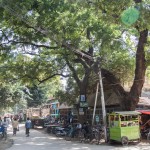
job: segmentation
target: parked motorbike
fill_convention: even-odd
[[[67,134],[70,129],[70,127],[62,128],[64,127],[56,127],[55,130],[55,134],[57,137],[64,136]]]

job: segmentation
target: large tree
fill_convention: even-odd
[[[79,88],[79,94],[86,95],[88,90],[89,80],[94,69],[97,73],[98,67],[100,62],[96,60],[97,55],[101,57],[102,74],[120,98],[120,102],[122,105],[122,109],[129,110],[135,109],[137,103],[143,86],[146,68],[145,53],[145,45],[147,41],[149,25],[145,11],[149,12],[149,1],[137,1],[129,0],[127,3],[125,0],[115,1],[70,1],[71,0],[62,1],[58,0],[50,2],[46,0],[30,0],[26,1],[12,0],[1,0],[1,5],[3,9],[1,9],[1,25],[0,23],[1,31],[1,51],[4,57],[9,52],[9,56],[13,54],[13,62],[4,64],[3,67],[10,68],[11,72],[15,73],[15,77],[21,78],[25,81],[31,79],[37,82],[41,83],[55,76],[61,75],[65,77],[69,75],[69,70],[71,71],[71,75],[75,80]],[[135,77],[130,92],[126,92],[119,81],[114,75],[118,74],[111,73],[112,69],[109,64],[114,60],[120,60],[117,67],[124,61],[130,62],[133,57],[130,55],[121,59],[119,59],[121,55],[115,55],[119,52],[125,56],[127,49],[129,54],[131,54],[131,50],[126,45],[130,43],[123,43],[122,41],[126,42],[122,35],[126,35],[129,34],[139,37],[137,47],[136,56]],[[120,23],[120,16],[123,11],[129,7],[135,5],[135,3],[141,3],[140,11],[141,15],[138,21],[129,27]],[[129,68],[125,68],[124,73],[132,70]],[[107,59],[112,57],[112,55],[117,58],[112,58],[112,61]],[[24,58],[25,53],[31,56]]]

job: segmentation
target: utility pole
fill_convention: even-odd
[[[101,98],[102,112],[103,120],[104,130],[105,142],[107,142],[107,129],[106,116],[105,102],[104,98],[104,94],[103,85],[101,72],[101,68],[99,68],[99,73],[98,71],[99,77],[100,86],[101,92]]]
[[[95,99],[95,103],[93,113],[92,125],[94,125],[94,121],[96,108],[97,103],[98,91],[99,87],[98,89],[99,85],[99,83],[97,83],[97,87]]]
[[[107,142],[107,128],[106,115],[106,111],[105,104],[104,95],[103,84],[101,72],[101,64],[100,66],[101,59],[99,56],[97,59],[98,70],[96,71],[99,77],[100,88],[101,94],[101,99],[102,113],[103,126],[104,130],[105,142]]]

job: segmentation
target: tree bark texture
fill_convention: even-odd
[[[133,84],[127,97],[126,98],[127,103],[125,107],[126,107],[127,110],[135,110],[136,107],[139,101],[139,98],[141,95],[142,90],[144,82],[145,82],[145,77],[146,67],[147,69],[146,65],[145,54],[144,47],[147,41],[148,34],[148,30],[147,29],[140,32],[139,40],[137,48],[136,57],[136,62],[135,75],[134,79]],[[129,107],[126,106],[131,106]]]
[[[139,41],[137,47],[136,56],[136,60],[135,75],[133,83],[129,92],[126,92],[122,86],[121,85],[119,80],[111,73],[108,70],[102,69],[102,76],[111,84],[112,88],[114,91],[118,96],[120,101],[120,105],[123,111],[124,110],[135,110],[136,107],[139,101],[139,98],[141,95],[142,90],[145,79],[146,65],[145,54],[144,47],[147,41],[148,34],[148,30],[146,29],[140,32]]]

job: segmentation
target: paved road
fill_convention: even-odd
[[[138,145],[131,145],[124,147],[123,147],[120,145],[116,145],[112,146],[108,145],[97,145],[85,144],[77,142],[66,141],[61,138],[58,138],[54,136],[44,133],[38,130],[31,130],[31,134],[30,137],[26,137],[25,134],[25,132],[24,125],[20,125],[20,130],[17,134],[16,136],[12,136],[12,132],[9,132],[9,136],[10,138],[12,137],[14,141],[14,145],[10,148],[7,150],[50,150],[48,149],[55,150],[150,150],[150,144],[144,143],[142,143]]]

